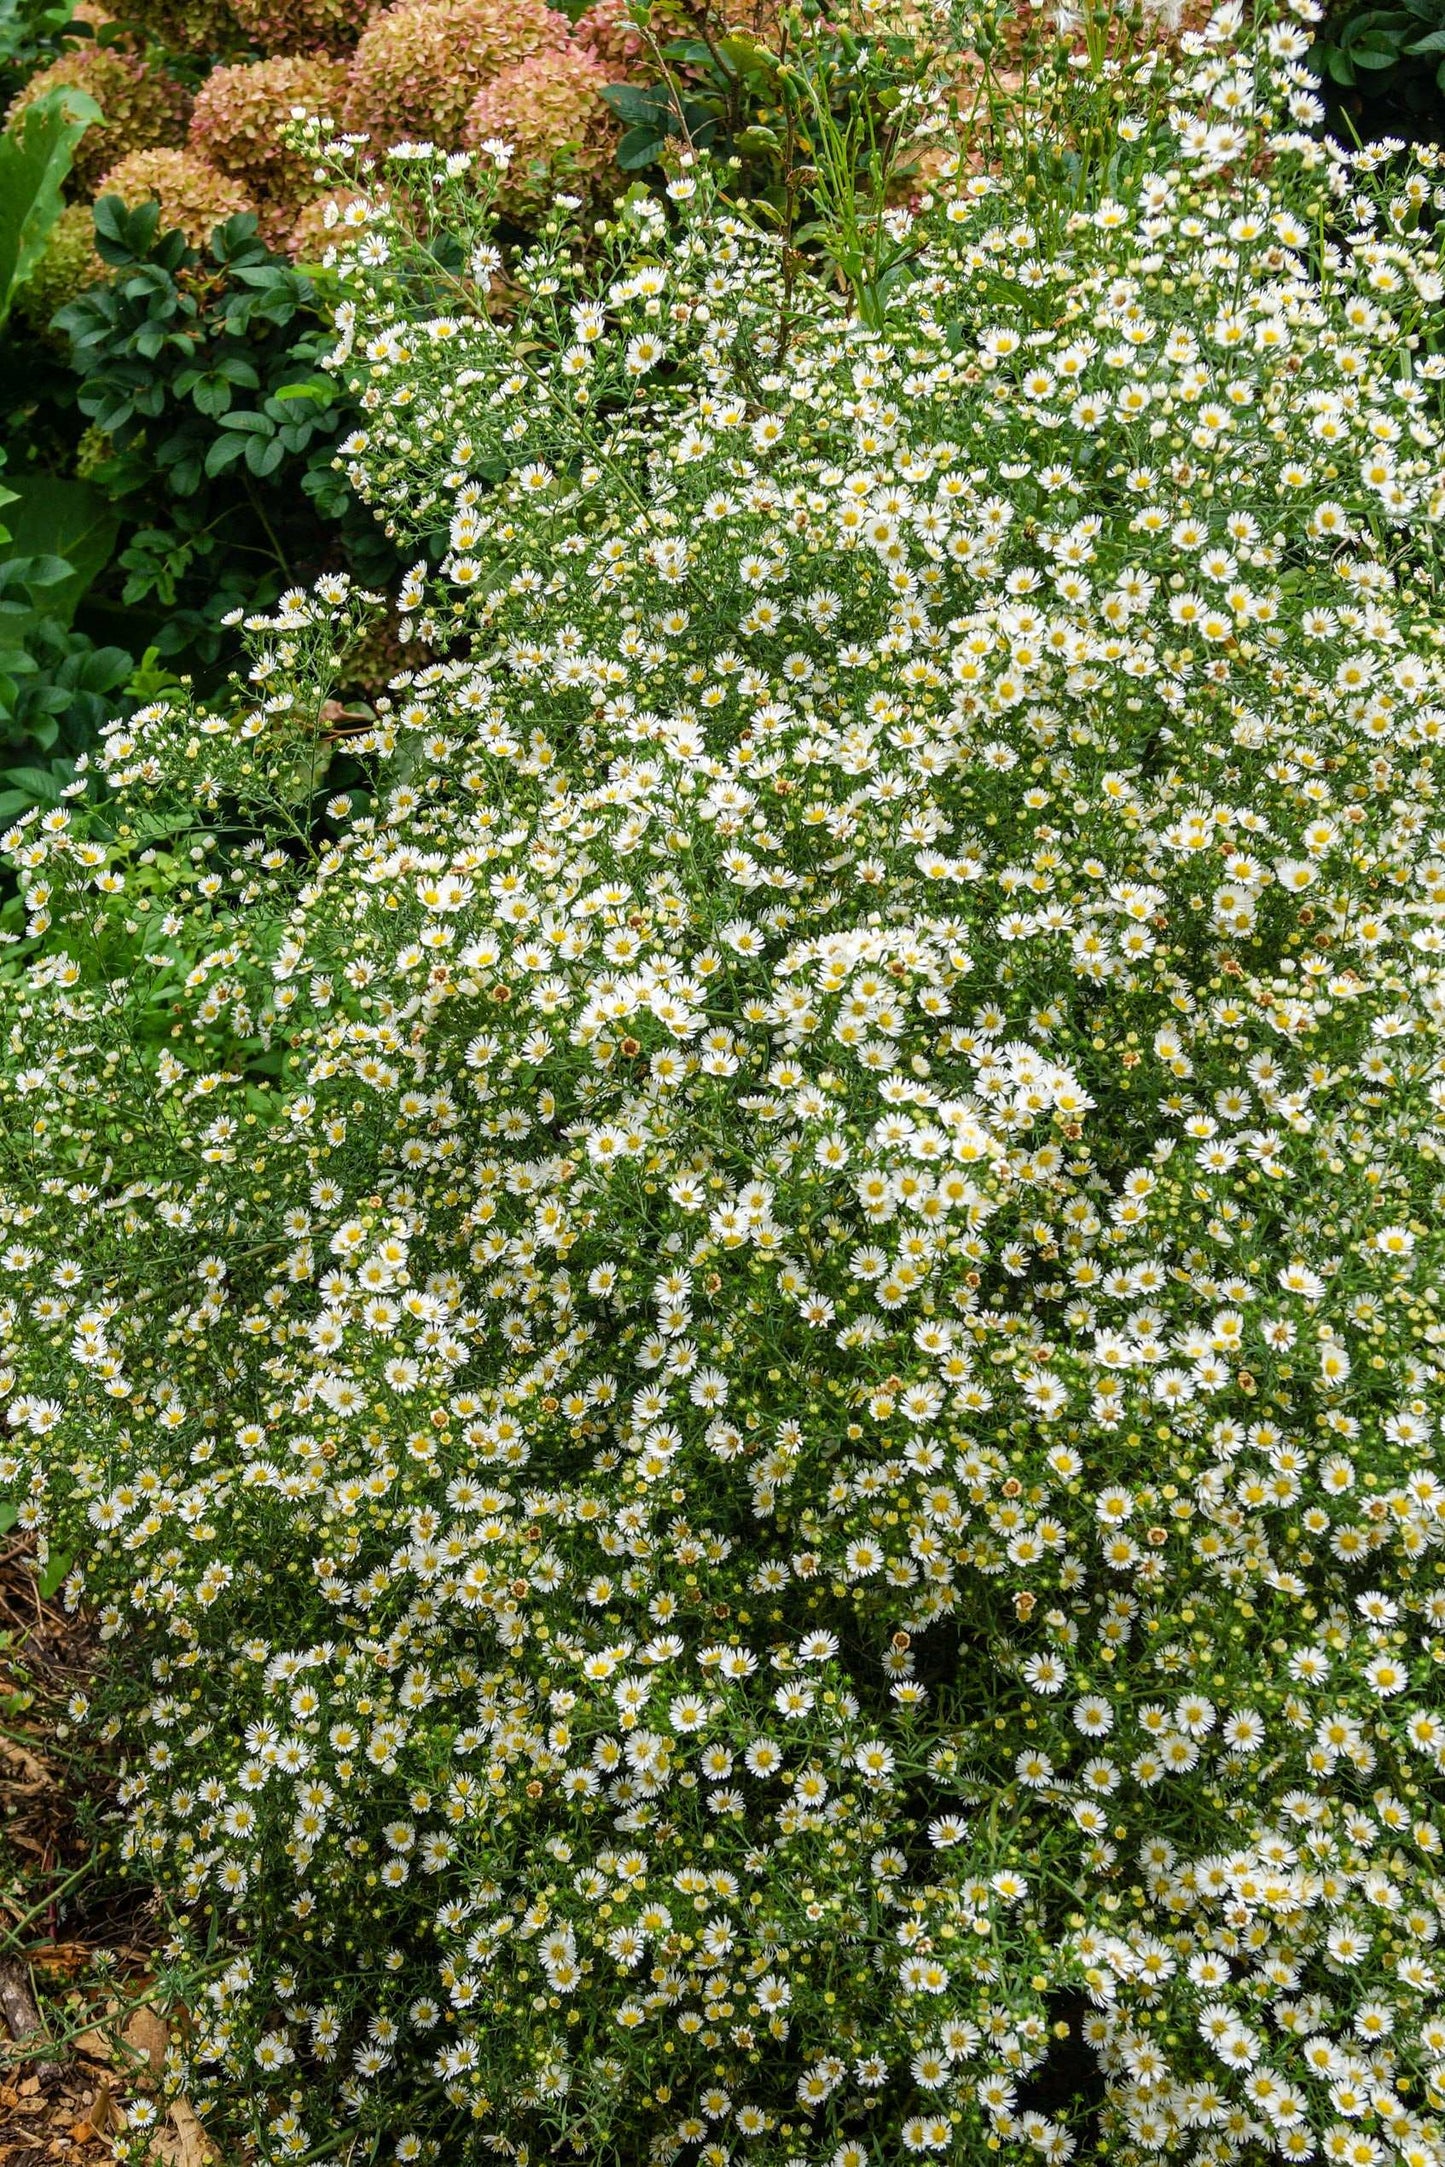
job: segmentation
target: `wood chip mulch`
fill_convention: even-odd
[[[88,1625],[41,1596],[30,1566],[30,1542],[15,1532],[0,1538],[0,2167],[97,2167],[114,2159],[112,2139],[128,2125],[127,2107],[156,2093],[172,2020],[184,2017],[150,2005],[157,1926],[146,1900],[107,1872],[105,1847],[95,1834],[106,1804],[107,1771],[80,1762],[57,1735],[71,1694],[87,1685],[95,1664],[95,1643]],[[218,2155],[184,2100],[166,2109],[152,2148],[157,2167],[216,2167]]]

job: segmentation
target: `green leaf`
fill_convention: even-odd
[[[59,585],[72,575],[73,568],[68,560],[56,553],[38,552],[17,552],[5,560],[14,573],[12,583],[19,583],[31,589],[48,589]]]
[[[335,399],[338,387],[330,378],[313,377],[304,381],[281,386],[271,396],[280,401],[310,400],[320,404],[329,403]]]
[[[0,779],[14,790],[24,792],[26,802],[54,806],[60,802],[63,781],[49,770],[36,767],[20,767],[0,772]]]
[[[627,131],[620,140],[616,153],[616,163],[623,171],[633,171],[655,164],[666,151],[666,138],[659,136],[651,126],[638,126]]]
[[[79,90],[67,88],[45,95],[26,108],[17,125],[0,135],[0,324],[7,318],[16,292],[38,264],[50,232],[63,208],[62,186],[71,168],[74,150],[87,128],[104,117],[95,101]]]
[[[208,447],[205,455],[204,468],[207,476],[212,479],[240,460],[245,448],[245,439],[239,435],[232,434],[228,436],[217,436]]]
[[[730,66],[741,73],[758,73],[769,75],[775,73],[779,65],[779,57],[754,38],[743,32],[732,32],[720,39],[718,49]]]
[[[71,1569],[73,1560],[67,1553],[52,1551],[47,1564],[36,1576],[38,1592],[43,1601],[49,1601],[55,1594]]]
[[[13,538],[6,554],[48,558],[63,565],[61,571],[46,579],[45,613],[69,626],[79,602],[112,556],[120,522],[119,514],[104,493],[88,484],[42,473],[17,475],[16,501],[7,515]],[[27,576],[30,585],[41,583],[33,569]]]
[[[600,95],[622,121],[631,125],[650,124],[654,133],[665,123],[671,108],[671,100],[666,88],[628,84],[614,84],[602,88]]]
[[[252,436],[246,443],[246,464],[251,473],[259,478],[266,478],[275,471],[286,455],[286,447],[279,438],[268,442]]]
[[[95,204],[94,215],[97,251],[106,263],[119,267],[146,257],[156,240],[161,217],[160,204],[151,199],[129,211],[121,197],[108,195]],[[184,238],[179,237],[184,251]]]
[[[199,384],[191,385],[191,398],[197,414],[206,414],[210,420],[219,420],[222,414],[229,414],[234,393],[223,376],[212,375],[199,379]]]

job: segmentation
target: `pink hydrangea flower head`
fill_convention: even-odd
[[[260,204],[284,206],[288,230],[298,208],[321,190],[311,162],[288,143],[286,135],[297,107],[315,113],[336,114],[345,86],[345,68],[338,62],[322,57],[280,57],[214,69],[197,94],[189,128],[189,148],[219,172],[241,182]]]
[[[6,117],[7,127],[31,104],[51,90],[73,87],[87,93],[100,107],[105,120],[86,131],[76,149],[72,170],[79,187],[89,188],[101,172],[132,151],[179,145],[184,139],[189,100],[186,90],[152,62],[88,42],[71,49],[29,79],[10,104]]]
[[[362,0],[230,0],[231,11],[247,40],[268,56],[314,52],[345,53],[354,47],[365,26],[368,12]]]
[[[571,46],[541,51],[505,70],[479,92],[466,117],[466,142],[473,147],[498,138],[512,145],[512,157],[499,186],[498,203],[511,216],[524,219],[543,211],[559,189],[589,194],[612,161],[617,132],[611,113],[600,94],[613,72],[584,50]]]
[[[378,145],[425,140],[449,149],[459,146],[468,109],[480,90],[498,74],[542,49],[560,47],[567,35],[567,19],[540,0],[401,0],[372,19],[360,41],[352,64],[345,114],[347,127],[368,133]]]
[[[638,71],[645,55],[644,38],[631,17],[629,0],[593,0],[593,4],[577,17],[573,29],[573,42],[609,71],[610,80]]]
[[[152,199],[161,207],[161,232],[179,228],[193,247],[205,248],[215,227],[238,213],[255,212],[256,204],[239,182],[218,172],[191,151],[181,149],[155,148],[132,152],[105,173],[96,187],[96,200],[118,194],[130,209]]]
[[[117,10],[129,21],[141,24],[156,44],[174,53],[209,56],[234,51],[244,40],[237,20],[227,0],[129,0]],[[90,19],[108,19],[99,9]]]

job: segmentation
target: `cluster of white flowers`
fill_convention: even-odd
[[[0,1475],[80,1557],[70,1580],[116,1646],[91,1719],[124,1749],[128,1852],[176,1907],[178,1951],[222,1950],[185,2052],[192,2093],[248,2102],[257,2157],[306,2157],[328,2098],[399,2161],[566,2158],[752,2167],[880,2167],[898,2160],[1445,2162],[1444,1767],[1445,822],[1436,810],[1445,719],[1437,160],[1334,153],[1276,128],[1310,118],[1305,35],[1289,19],[1246,34],[1228,7],[1186,46],[1168,129],[1123,124],[1105,195],[1046,226],[959,158],[894,223],[913,255],[874,329],[691,172],[588,242],[561,223],[511,274],[518,314],[412,312],[395,209],[372,207],[335,358],[369,410],[350,472],[398,534],[448,538],[401,596],[420,658],[347,751],[375,781],[329,800],[321,844],[299,811],[329,757],[328,672],[366,604],[337,581],[255,623],[254,701],[208,717],[162,703],[109,734],[104,763],[127,824],[34,814],[4,839],[32,912],[25,975],[4,991]],[[437,176],[438,198],[485,288],[499,264],[470,226],[465,176]]]

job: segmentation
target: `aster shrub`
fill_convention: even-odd
[[[339,456],[391,535],[419,556],[399,595],[409,667],[371,717],[345,720],[331,695],[372,605],[338,576],[250,621],[250,678],[232,704],[155,703],[106,735],[107,821],[64,807],[5,836],[29,914],[5,993],[4,1482],[27,1487],[26,1521],[75,1555],[67,1599],[94,1606],[114,1660],[73,1719],[122,1751],[126,1851],[170,1907],[173,1960],[203,1976],[172,2073],[277,2161],[353,2141],[356,2158],[845,2167],[910,2158],[1434,2165],[1445,2146],[1441,1391],[1445,1026],[1439,254],[1440,162],[1321,147],[1297,5],[1249,28],[1226,6],[1064,196],[1026,188],[1027,125],[986,172],[941,134],[933,188],[882,216],[860,272],[825,278],[697,164],[593,233],[557,216],[507,272],[516,314],[490,318],[496,170],[415,152],[378,173],[334,270],[346,295],[330,364],[364,414]]]

